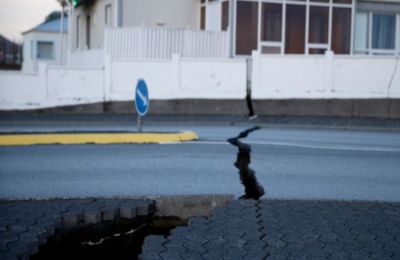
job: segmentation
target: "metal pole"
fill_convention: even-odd
[[[59,61],[60,59],[60,65],[64,64],[63,63],[63,47],[64,49],[63,43],[64,25],[64,14],[65,2],[61,2],[62,8],[61,16],[60,29],[60,56]]]
[[[138,114],[137,117],[137,131],[141,133],[143,131],[142,126],[141,116]]]

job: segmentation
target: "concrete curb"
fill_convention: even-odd
[[[96,144],[134,144],[157,143],[180,142],[197,140],[198,138],[197,134],[191,131],[184,131],[177,133],[134,133],[130,132],[116,133],[31,133],[23,134],[19,133],[13,134],[6,134],[0,135],[0,146],[20,146],[46,144],[89,144],[87,143]]]

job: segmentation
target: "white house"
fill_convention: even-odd
[[[397,55],[400,51],[400,0],[166,0],[99,0],[95,1],[79,0],[75,10],[73,26],[74,49],[81,49],[102,48],[104,44],[104,32],[106,27],[119,27],[148,26],[202,29],[212,31],[229,31],[232,56],[251,55],[252,50],[258,50],[265,54],[324,54],[326,50],[330,50],[337,54],[372,54]]]
[[[68,17],[65,17],[61,28],[63,32],[63,37],[60,36],[61,17],[61,12],[53,12],[47,16],[44,22],[33,28],[23,33],[23,64],[22,69],[25,71],[37,71],[39,63],[45,63],[49,65],[62,65],[66,64],[67,56],[67,43],[68,21]]]

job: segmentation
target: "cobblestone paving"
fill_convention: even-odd
[[[137,216],[146,216],[150,215],[155,211],[154,202],[142,200],[114,199],[82,199],[80,200],[28,201],[0,201],[0,259],[29,259],[29,256],[37,253],[40,245],[46,244],[48,238],[54,235],[57,229],[62,228],[70,228],[116,220],[120,218],[131,219]]]
[[[168,237],[158,236],[147,236],[140,259],[144,260],[155,259],[300,259],[400,259],[400,203],[352,202],[317,201],[242,200],[233,202],[224,208],[217,209],[210,218],[192,218],[188,227],[181,227],[174,229]]]

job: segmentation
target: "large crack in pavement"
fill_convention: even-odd
[[[264,188],[261,185],[257,180],[254,170],[249,167],[249,165],[251,162],[251,146],[248,144],[242,142],[238,139],[246,138],[251,132],[258,130],[262,127],[257,126],[244,130],[236,137],[228,139],[227,141],[234,146],[238,147],[237,161],[234,164],[234,166],[239,169],[239,173],[241,182],[245,188],[245,194],[240,197],[240,199],[253,199],[257,200],[265,194]]]

